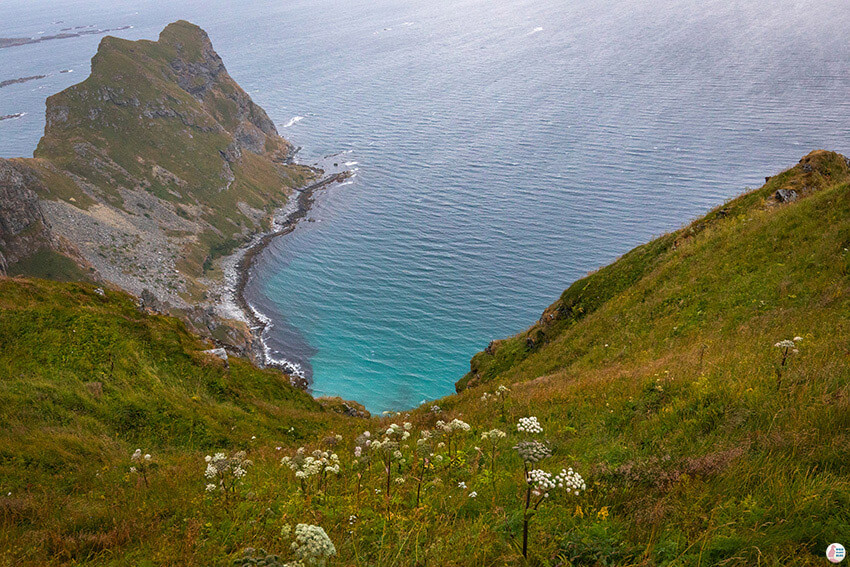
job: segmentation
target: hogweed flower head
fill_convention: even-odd
[[[457,419],[453,419],[452,421],[447,423],[441,420],[437,422],[436,427],[441,431],[446,434],[450,434],[457,431],[468,432],[471,428],[469,424],[461,420]]]
[[[297,558],[305,564],[320,567],[326,565],[328,559],[336,554],[336,550],[334,545],[323,528],[319,526],[304,524],[297,524],[294,531],[295,541],[290,545]]]
[[[527,464],[534,464],[552,455],[551,450],[546,444],[535,440],[532,441],[523,441],[514,446],[523,462]]]
[[[527,477],[527,482],[531,487],[531,493],[535,496],[542,496],[548,499],[550,491],[559,490],[566,490],[567,494],[577,496],[586,489],[586,485],[582,477],[571,469],[564,469],[556,475],[550,473],[539,469],[529,471]]]
[[[316,450],[307,456],[305,447],[300,447],[293,457],[284,456],[279,463],[289,468],[295,473],[295,477],[300,480],[305,480],[313,476],[325,473],[339,474],[340,470],[340,461],[338,455],[327,451]]]
[[[216,453],[212,456],[205,456],[206,468],[204,474],[205,478],[216,483],[208,483],[206,487],[206,492],[212,492],[209,485],[214,484],[225,493],[234,491],[236,486],[247,473],[248,467],[252,466],[253,462],[247,458],[247,453],[244,451],[238,451],[229,457],[223,452]]]
[[[488,441],[495,442],[501,439],[506,437],[506,433],[498,429],[494,429],[483,433],[482,434],[481,438]]]
[[[522,433],[535,434],[543,433],[543,429],[538,420],[537,417],[532,416],[530,417],[524,417],[519,419],[517,426],[517,430]]]

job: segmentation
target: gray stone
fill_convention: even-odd
[[[796,191],[788,189],[778,189],[774,195],[774,197],[778,202],[782,203],[786,203],[795,201],[798,199],[798,195]]]

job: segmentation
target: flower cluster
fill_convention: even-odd
[[[131,456],[131,461],[138,462],[150,462],[152,458],[151,454],[146,454],[142,455],[142,450],[137,448]]]
[[[533,464],[538,462],[545,458],[551,456],[551,449],[544,443],[534,440],[532,441],[523,441],[514,446],[524,463]]]
[[[212,456],[208,455],[204,458],[207,464],[204,476],[210,481],[206,486],[206,492],[213,492],[217,490],[222,491],[226,496],[228,492],[234,492],[236,486],[247,473],[247,468],[251,466],[253,462],[247,458],[247,453],[244,451],[239,451],[228,457],[224,452],[216,453]]]
[[[435,414],[438,414],[442,412],[442,409],[437,405],[433,405],[432,407],[431,405],[430,411]]]
[[[308,455],[304,447],[300,447],[292,457],[286,456],[282,457],[280,461],[281,465],[286,466],[295,473],[295,477],[301,484],[301,490],[306,494],[308,487],[308,483],[312,478],[316,478],[315,487],[320,491],[326,488],[326,480],[328,474],[340,475],[340,460],[338,454],[317,449]]]
[[[543,432],[543,428],[538,421],[537,417],[531,416],[533,417],[524,417],[519,419],[517,426],[517,430],[522,433],[534,434],[538,434]]]
[[[145,485],[148,486],[148,479],[147,474],[151,467],[152,456],[149,454],[142,454],[142,449],[136,449],[130,458],[131,462],[135,464],[128,469],[131,474],[139,474],[144,482]]]
[[[486,441],[490,441],[494,443],[501,439],[506,437],[506,433],[498,429],[495,429],[482,433],[481,439]]]
[[[527,481],[531,488],[531,493],[535,496],[549,497],[549,492],[556,489],[565,489],[568,494],[573,494],[577,496],[586,489],[586,485],[582,477],[571,469],[564,469],[556,475],[547,472],[539,469],[529,471],[527,477]]]
[[[297,558],[305,564],[322,567],[325,566],[329,557],[336,555],[336,550],[334,545],[323,528],[319,526],[307,524],[297,524],[294,531],[295,541],[290,545]]]
[[[340,474],[340,461],[338,455],[327,451],[315,450],[308,456],[304,447],[300,447],[293,457],[284,456],[280,461],[281,465],[288,466],[295,474],[296,479],[303,480],[315,475],[326,473]]]
[[[804,337],[796,336],[792,339],[786,339],[776,343],[774,346],[781,349],[793,349],[792,352],[798,352],[796,348],[797,347],[797,343],[803,340]]]
[[[410,436],[410,429],[412,428],[412,424],[406,421],[403,425],[391,424],[385,432],[385,437],[391,439],[402,441],[407,440]]]
[[[470,430],[470,426],[469,424],[458,419],[453,419],[452,421],[447,423],[441,420],[437,421],[436,425],[437,429],[441,431],[446,434],[450,434],[456,431],[461,431],[466,432]]]

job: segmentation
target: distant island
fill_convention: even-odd
[[[122,26],[117,28],[103,29],[86,29],[92,26],[80,26],[76,28],[66,28],[62,30],[62,33],[46,35],[42,35],[34,37],[18,37],[12,38],[4,37],[0,37],[0,49],[20,46],[54,40],[73,38],[89,35],[99,35],[106,34],[111,32],[127,30],[132,28],[132,26]]]

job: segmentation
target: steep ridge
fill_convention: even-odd
[[[486,349],[473,357],[470,370],[455,386],[458,391],[488,382],[500,376],[527,375],[519,370],[528,362],[529,367],[556,351],[559,339],[576,324],[595,312],[615,302],[655,273],[677,262],[682,248],[704,233],[714,234],[718,228],[750,221],[744,215],[764,216],[776,211],[785,204],[809,197],[822,189],[846,182],[850,176],[850,159],[833,152],[818,150],[807,155],[795,166],[776,176],[767,178],[764,186],[730,201],[678,231],[664,235],[631,251],[615,262],[578,280],[565,290],[559,299],[545,310],[538,322],[524,332],[508,339],[492,341]],[[552,371],[567,363],[567,358],[559,354],[551,363],[539,367],[540,372]]]

